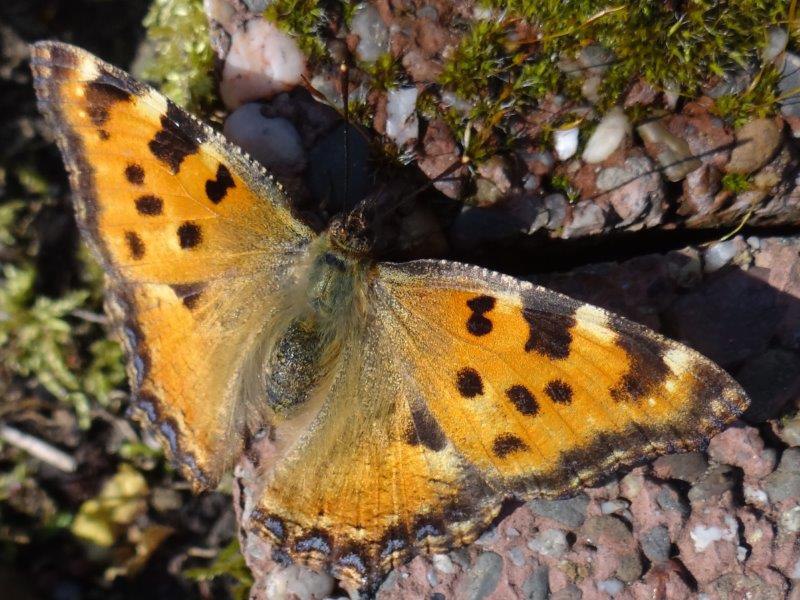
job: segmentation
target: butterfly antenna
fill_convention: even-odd
[[[445,169],[441,173],[413,191],[412,190],[411,194],[405,199],[409,201],[414,199],[418,196],[432,187],[437,183],[446,179],[456,171],[461,168],[470,164],[471,160],[468,155],[464,154]]]
[[[340,81],[342,92],[343,113],[344,121],[343,137],[344,139],[344,162],[345,166],[344,173],[344,198],[347,203],[349,199],[350,163],[349,140],[350,119],[349,118],[349,67],[344,60],[340,65]]]

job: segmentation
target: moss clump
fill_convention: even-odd
[[[208,21],[203,9],[202,0],[154,0],[144,20],[148,39],[152,46],[151,53],[138,70],[142,77],[153,82],[169,97],[178,104],[194,111],[210,104],[215,95],[213,72],[214,55],[210,43]]]
[[[733,193],[736,194],[744,192],[750,189],[750,182],[746,174],[735,173],[728,173],[722,177],[721,184],[724,189]]]
[[[373,89],[384,91],[397,87],[399,83],[403,73],[402,67],[399,61],[389,53],[384,53],[373,62],[364,62],[359,65],[360,69],[366,73],[370,78],[370,87]]]
[[[688,0],[684,2],[653,2],[649,0],[628,0],[615,3],[592,0],[513,0],[509,3],[489,0],[490,5],[508,10],[509,14],[533,21],[541,29],[540,55],[576,56],[588,43],[597,43],[612,51],[615,57],[605,76],[601,92],[607,104],[617,102],[635,78],[642,77],[658,89],[666,84],[677,85],[683,94],[694,95],[711,74],[719,75],[755,61],[766,42],[765,29],[768,24],[780,22],[786,18],[786,3],[773,0]]]
[[[746,90],[741,93],[724,95],[716,99],[712,109],[713,113],[725,119],[735,127],[739,127],[752,118],[765,117],[776,112],[779,97],[778,86],[781,76],[780,72],[773,65],[769,65],[758,73]]]

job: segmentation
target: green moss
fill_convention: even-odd
[[[508,10],[508,14],[533,21],[541,30],[541,45],[538,52],[543,56],[555,55],[576,56],[586,44],[597,43],[613,51],[615,60],[605,75],[605,84],[602,89],[606,103],[616,102],[638,76],[660,89],[667,82],[676,83],[684,94],[694,95],[711,74],[720,75],[756,59],[766,42],[765,29],[768,24],[780,22],[786,18],[786,2],[771,0],[689,0],[680,4],[680,11],[673,8],[674,3],[630,0],[613,3],[594,0],[513,0],[509,3],[489,0],[488,5]]]
[[[556,174],[551,177],[550,182],[551,187],[555,190],[563,193],[567,197],[568,202],[572,203],[577,202],[580,198],[580,194],[574,187],[568,178],[562,174]]]
[[[728,173],[722,177],[721,183],[724,189],[737,194],[746,191],[750,188],[750,182],[747,175],[736,173]]]
[[[320,0],[273,0],[264,12],[264,17],[274,23],[282,30],[294,36],[297,40],[298,44],[307,56],[313,60],[322,57],[326,54],[326,45],[322,34],[327,21],[326,12]]]
[[[210,45],[208,21],[203,9],[202,0],[154,0],[144,21],[152,50],[138,71],[143,78],[155,83],[162,92],[178,104],[194,112],[211,103],[215,95],[215,84],[213,76],[214,53]]]
[[[464,100],[483,99],[492,81],[501,75],[511,58],[505,44],[506,38],[505,28],[500,21],[476,21],[462,38],[450,57],[445,63],[439,81],[443,86],[454,91]]]
[[[746,90],[739,94],[724,95],[716,99],[712,109],[713,113],[725,119],[735,127],[740,126],[752,118],[765,117],[777,111],[779,94],[777,86],[780,80],[781,74],[775,67],[770,65],[760,71]]]
[[[362,63],[359,65],[362,70],[369,75],[370,79],[371,88],[384,91],[397,87],[403,72],[402,67],[399,61],[389,53],[383,53],[376,61],[368,63]]]

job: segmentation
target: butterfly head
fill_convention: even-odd
[[[362,202],[349,213],[334,217],[329,227],[329,233],[331,244],[338,250],[354,258],[363,258],[371,254],[375,245],[375,234],[372,222],[373,209],[369,204]]]

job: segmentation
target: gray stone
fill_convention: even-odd
[[[547,600],[549,592],[549,580],[548,569],[545,565],[537,568],[532,572],[528,576],[522,584],[522,598],[525,600]]]
[[[550,600],[581,600],[582,596],[582,591],[578,587],[573,584],[568,584],[563,588],[555,592],[550,595]]]
[[[503,559],[497,554],[493,552],[484,552],[478,556],[474,565],[469,571],[459,589],[458,597],[467,600],[482,600],[490,595],[495,589],[499,581],[503,566]]]
[[[746,250],[747,247],[742,237],[738,236],[732,239],[723,241],[716,242],[709,246],[703,254],[704,270],[708,273],[718,270],[728,264],[740,253]]]
[[[778,468],[764,479],[763,488],[772,502],[777,503],[793,499],[800,501],[800,448],[790,448],[785,450],[781,458]]]
[[[800,57],[788,51],[785,55],[784,64],[778,84],[778,89],[782,99],[780,103],[782,107],[781,111],[784,117],[800,117],[800,95],[797,90],[800,89]]]
[[[389,50],[389,30],[381,18],[377,9],[370,4],[364,3],[357,6],[351,20],[350,29],[359,39],[355,52],[360,61],[374,62]]]
[[[544,529],[528,541],[528,548],[540,554],[557,558],[561,557],[569,549],[569,544],[564,532],[558,529]]]
[[[656,496],[656,501],[663,510],[676,512],[684,517],[688,516],[690,512],[689,506],[679,493],[670,486],[663,485]]]
[[[581,237],[602,231],[605,223],[605,216],[601,207],[593,200],[581,200],[573,206],[572,219],[564,227],[561,237],[566,239]]]
[[[640,542],[643,552],[648,559],[654,563],[662,563],[667,561],[670,557],[671,545],[668,529],[663,525],[659,525],[644,532],[640,537]]]
[[[794,417],[784,420],[778,433],[780,439],[790,446],[800,446],[800,414],[794,415]]]
[[[731,153],[731,157],[724,169],[729,173],[749,174],[763,167],[772,159],[782,142],[782,130],[773,119],[762,118],[749,121],[736,131],[736,145]]]
[[[676,454],[659,457],[653,464],[653,469],[657,477],[664,479],[675,479],[692,483],[699,481],[704,475],[709,465],[707,460],[703,453],[697,452],[689,452],[691,453]]]
[[[558,500],[549,500],[537,499],[529,501],[528,506],[534,514],[552,519],[571,528],[576,528],[582,525],[586,517],[586,510],[589,503],[589,498],[584,493],[570,498]]]
[[[267,0],[243,0],[248,10],[254,13],[262,13],[266,9],[267,5]]]
[[[704,478],[692,487],[688,493],[688,497],[691,503],[703,502],[710,499],[718,497],[727,491],[733,489],[735,482],[735,478],[734,469],[727,465],[717,465],[708,470]]]

